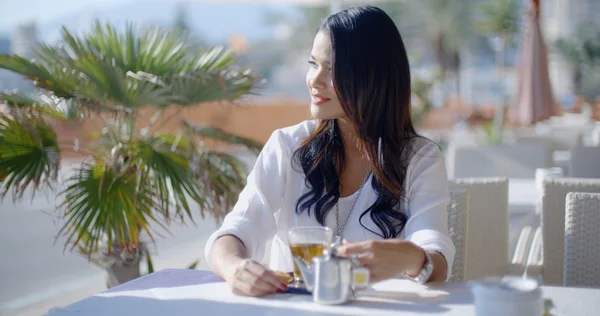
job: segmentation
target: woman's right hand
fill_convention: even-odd
[[[231,287],[234,294],[246,296],[262,296],[284,291],[288,290],[287,285],[283,283],[279,277],[274,272],[263,265],[251,259],[242,259],[233,269],[233,270],[226,279],[227,282]]]

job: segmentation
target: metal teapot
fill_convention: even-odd
[[[332,246],[331,248],[324,250],[323,256],[313,258],[313,265],[310,265],[300,258],[296,257],[293,258],[299,269],[302,275],[306,289],[312,293],[314,302],[327,305],[342,304],[347,302],[354,298],[354,290],[368,286],[370,277],[369,270],[359,266],[355,260],[349,258],[339,257],[336,254],[337,246]]]

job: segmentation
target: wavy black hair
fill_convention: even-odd
[[[392,19],[381,9],[371,6],[355,6],[332,15],[325,19],[317,32],[328,32],[332,45],[331,59],[334,88],[345,113],[355,130],[359,147],[369,158],[370,169],[373,173],[372,187],[378,195],[377,200],[360,215],[360,225],[385,239],[398,237],[409,218],[405,211],[396,209],[399,202],[405,198],[404,182],[410,157],[412,139],[418,136],[411,120],[410,110],[411,80],[408,58],[402,38]],[[320,120],[316,129],[294,152],[294,162],[302,168],[310,191],[299,198],[296,204],[296,213],[306,212],[310,215],[312,209],[318,222],[323,226],[328,213],[336,204],[340,195],[340,177],[345,167],[344,147],[337,121],[333,120]],[[372,231],[362,223],[363,217],[368,214],[380,231]]]

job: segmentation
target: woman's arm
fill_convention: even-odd
[[[241,240],[232,235],[225,235],[216,240],[211,250],[210,255],[214,272],[228,282],[235,294],[251,296],[261,296],[273,293],[279,291],[286,291],[288,286],[280,280],[275,273],[256,261],[251,260],[248,252]]]
[[[371,281],[376,282],[388,279],[402,276],[406,274],[411,277],[416,277],[424,266],[426,258],[423,248],[409,241],[397,239],[387,239],[389,240],[370,241],[347,244],[338,249],[339,255],[348,257],[355,255],[362,266],[369,268]],[[433,265],[433,270],[427,282],[444,281],[447,275],[447,266],[446,261],[442,255],[436,251],[427,251],[431,258]]]
[[[449,279],[455,252],[455,248],[448,231],[448,222],[447,205],[449,201],[447,172],[443,155],[437,146],[431,141],[423,140],[424,144],[418,149],[412,158],[407,173],[407,195],[409,218],[404,229],[406,240],[410,241],[429,253],[433,262],[434,268],[430,281],[443,281]]]
[[[446,169],[442,154],[434,143],[427,141],[413,156],[409,165],[405,183],[407,192],[406,197],[409,218],[404,228],[405,240],[395,239],[376,241],[370,241],[346,245],[340,248],[341,254],[346,256],[357,255],[360,263],[370,269],[372,278],[375,282],[389,278],[397,277],[407,274],[414,277],[419,273],[425,261],[425,250],[430,254],[433,265],[433,271],[428,281],[443,281],[449,278],[455,251],[454,246],[448,232],[447,219],[447,204],[449,200]]]
[[[263,295],[282,288],[280,282],[275,286],[274,274],[256,261],[262,259],[266,242],[276,233],[277,229],[274,214],[280,207],[285,188],[285,177],[289,158],[281,131],[277,130],[271,136],[265,145],[248,177],[247,182],[231,212],[227,214],[221,227],[209,237],[205,250],[205,256],[213,271],[226,280],[232,287],[235,292],[245,295]]]
[[[215,241],[209,254],[211,265],[215,273],[222,278],[226,280],[230,278],[238,265],[244,260],[250,258],[248,251],[239,238],[233,235],[226,235],[220,237]]]
[[[433,269],[432,273],[427,282],[438,282],[445,281],[447,276],[447,264],[445,258],[439,252],[435,251],[427,251],[432,261],[433,265]],[[420,252],[421,250],[421,255],[415,255],[416,260],[415,260],[414,264],[407,266],[405,273],[411,277],[416,277],[419,273],[425,263],[425,256],[423,253],[425,250],[419,247]]]

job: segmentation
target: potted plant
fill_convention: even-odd
[[[0,95],[0,102],[5,103],[5,112],[0,114],[0,191],[3,197],[8,193],[20,199],[26,190],[37,191],[60,184],[65,188],[57,193],[62,202],[59,208],[61,223],[60,232],[66,236],[65,247],[85,254],[89,259],[107,270],[109,287],[119,284],[140,276],[140,261],[146,257],[152,270],[148,247],[154,240],[153,232],[158,227],[168,228],[174,220],[193,221],[194,212],[222,219],[235,201],[245,182],[245,168],[242,162],[226,152],[211,150],[202,140],[210,139],[245,147],[257,153],[262,146],[257,142],[206,126],[197,126],[177,116],[180,110],[206,102],[232,101],[252,92],[258,81],[247,71],[240,71],[233,54],[220,46],[202,52],[188,45],[184,34],[154,28],[141,30],[129,25],[120,33],[113,25],[97,23],[91,32],[77,36],[62,28],[62,43],[56,46],[40,45],[35,60],[28,60],[19,56],[0,55],[0,69],[12,70],[30,80],[41,93],[34,95],[14,93]],[[74,149],[88,156],[64,183],[58,183],[61,155],[66,149],[59,141],[53,127],[55,121],[77,121],[89,130],[91,126],[98,125],[89,142],[80,142]]]

